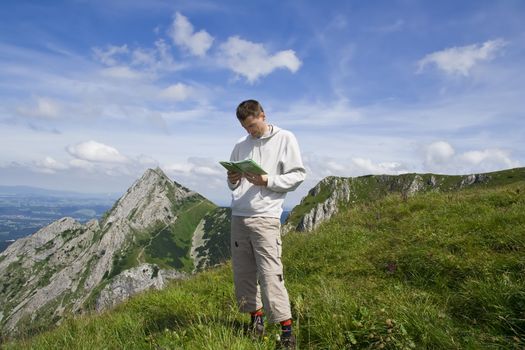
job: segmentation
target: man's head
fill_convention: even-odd
[[[242,102],[241,102],[237,108],[236,113],[237,117],[241,124],[244,129],[253,137],[259,138],[268,130],[268,126],[265,120],[265,116],[264,111],[262,107],[258,101],[254,100],[247,100]]]

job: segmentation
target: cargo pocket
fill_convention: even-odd
[[[280,259],[281,259],[282,253],[282,242],[280,238],[277,238],[276,242],[277,244],[276,243],[277,249],[277,258]]]

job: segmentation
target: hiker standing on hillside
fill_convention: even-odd
[[[240,310],[251,314],[251,327],[255,334],[261,337],[264,333],[263,304],[267,312],[270,322],[281,324],[282,331],[280,346],[287,348],[295,348],[295,338],[292,332],[292,317],[288,293],[284,284],[283,266],[281,260],[281,249],[280,220],[284,200],[286,193],[294,190],[304,181],[306,173],[295,136],[290,132],[267,123],[265,114],[259,102],[254,100],[243,101],[237,108],[236,114],[241,126],[250,134],[238,140],[231,154],[230,161],[252,159],[266,171],[268,175],[261,175],[228,171],[228,185],[232,192],[231,248],[235,290]]]

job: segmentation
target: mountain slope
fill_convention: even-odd
[[[517,168],[497,172],[459,176],[460,175],[414,174],[390,175],[370,175],[352,178],[338,177],[328,177],[319,182],[302,200],[300,204],[293,209],[288,217],[283,229],[285,233],[291,230],[306,232],[311,231],[327,220],[342,208],[382,198],[390,194],[397,194],[404,198],[412,196],[417,193],[434,192],[451,192],[472,186],[493,187],[513,183],[520,180],[525,180],[525,168]]]
[[[147,170],[127,191],[104,216],[100,222],[93,220],[83,225],[70,218],[64,218],[53,223],[30,236],[17,241],[0,254],[0,324],[3,334],[13,336],[17,330],[32,332],[46,328],[61,319],[62,315],[78,313],[96,307],[100,309],[107,305],[114,305],[113,301],[102,302],[97,298],[107,285],[126,290],[119,294],[125,296],[149,287],[141,271],[150,271],[151,278],[159,278],[156,288],[165,282],[161,277],[184,277],[179,273],[171,273],[169,269],[190,273],[195,268],[190,252],[192,246],[192,236],[200,221],[217,207],[202,196],[170,180],[160,168]],[[141,266],[145,267],[135,270],[135,275],[126,274],[126,278],[118,278],[122,273]],[[128,278],[136,278],[136,283],[126,284]],[[164,269],[160,277],[156,272],[158,268]],[[115,285],[114,281],[121,281],[121,285]]]
[[[476,349],[521,349],[525,344],[525,180],[506,185],[469,187],[455,192],[429,192],[407,197],[393,194],[342,209],[308,235],[292,232],[283,238],[285,276],[291,299],[299,348],[303,349],[422,349],[426,348],[449,349],[467,348]],[[230,266],[204,272],[187,281],[176,281],[167,289],[143,294],[107,313],[68,320],[56,330],[28,340],[4,345],[7,349],[104,348],[273,349],[276,327],[269,327],[269,338],[254,343],[243,331],[248,319],[237,312],[234,299]]]

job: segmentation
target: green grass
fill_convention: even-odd
[[[492,188],[506,185],[520,181],[525,181],[525,167],[505,170],[477,175],[479,181],[469,185],[463,183],[467,176],[451,175],[425,174],[379,175],[369,175],[352,178],[336,177],[327,177],[322,181],[304,197],[300,204],[293,208],[287,220],[287,226],[297,228],[304,215],[319,204],[327,200],[334,190],[341,191],[344,183],[348,188],[349,192],[348,202],[339,197],[339,206],[344,207],[358,203],[363,203],[377,200],[391,194],[397,193],[404,198],[408,196],[407,191],[415,179],[419,179],[419,193],[432,192],[454,192],[462,187],[485,188]]]
[[[190,272],[193,270],[193,263],[190,256],[189,257],[192,243],[192,236],[198,224],[205,215],[213,210],[216,206],[212,203],[206,200],[199,200],[185,203],[179,210],[178,217],[174,224],[167,227],[161,231],[146,249],[146,262],[155,263],[162,267],[172,267],[183,271]]]
[[[363,203],[342,212],[310,234],[290,233],[283,239],[285,274],[295,320],[294,331],[301,349],[524,349],[525,341],[525,181],[496,188],[477,187],[457,192],[421,194],[404,200],[397,194],[373,202]],[[55,330],[35,337],[4,345],[6,349],[93,349],[273,349],[277,328],[271,325],[268,339],[253,342],[243,331],[248,318],[238,313],[234,300],[230,265],[202,273],[186,281],[175,282],[166,290],[144,293],[104,314],[87,316],[67,320]]]

